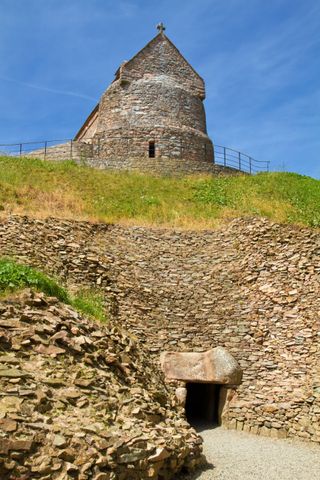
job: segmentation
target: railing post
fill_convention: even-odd
[[[239,162],[239,169],[241,172],[241,152],[238,152]]]
[[[44,161],[46,159],[47,151],[47,141],[45,141],[44,156]]]
[[[222,147],[224,148],[224,165],[226,168],[227,163],[226,154],[226,147]]]
[[[73,142],[71,139],[70,144],[70,159],[74,158],[73,157]]]
[[[251,175],[252,173],[252,159],[253,158],[249,157],[249,169]]]
[[[19,146],[19,155],[21,158],[22,154],[22,143],[20,143]]]

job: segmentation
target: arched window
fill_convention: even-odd
[[[153,141],[149,141],[149,158],[155,158],[155,142]]]

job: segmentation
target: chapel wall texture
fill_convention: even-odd
[[[239,170],[215,164],[211,161],[212,153],[212,145],[199,141],[191,145],[192,138],[186,135],[186,140],[189,144],[181,142],[182,137],[175,137],[173,132],[167,143],[158,142],[158,148],[163,149],[163,156],[159,158],[149,158],[147,154],[148,146],[144,136],[132,138],[129,144],[126,138],[120,136],[110,139],[106,139],[93,145],[78,141],[74,141],[46,148],[38,149],[24,155],[26,157],[43,159],[55,161],[62,161],[71,159],[80,165],[84,165],[99,169],[144,172],[157,175],[178,176],[192,174],[235,175],[242,174]],[[141,155],[141,147],[144,151],[144,156]],[[201,161],[198,160],[201,155]]]
[[[319,282],[320,235],[318,231],[290,226],[277,225],[265,220],[235,220],[220,230],[200,232],[186,232],[138,227],[129,227],[57,220],[32,220],[25,217],[13,216],[0,222],[0,255],[15,256],[24,262],[41,267],[50,274],[56,274],[73,286],[96,286],[106,292],[109,314],[139,339],[152,354],[158,356],[161,351],[203,351],[222,345],[236,358],[244,372],[242,384],[230,393],[227,405],[223,413],[223,424],[228,427],[276,437],[295,437],[320,443],[320,313]]]
[[[149,77],[169,74],[175,83],[181,85],[186,89],[190,91],[193,95],[203,99],[205,98],[205,88],[203,79],[201,78],[184,58],[179,51],[165,34],[160,33],[128,62],[124,62],[119,69],[118,75],[123,81],[140,80],[142,75]]]

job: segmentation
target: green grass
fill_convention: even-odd
[[[102,322],[106,321],[105,309],[104,304],[104,297],[100,294],[93,290],[89,289],[83,289],[78,292],[73,299],[72,304],[77,310],[81,312]]]
[[[122,172],[101,171],[77,165],[71,161],[53,162],[24,158],[0,157],[0,208],[4,213],[9,212],[45,217],[52,216],[99,221],[143,225],[156,225],[195,229],[212,228],[225,219],[246,216],[262,216],[278,222],[294,223],[316,227],[320,227],[320,181],[312,178],[291,173],[269,173],[252,176],[226,176],[222,177],[194,176],[181,178],[157,177],[152,175]]]
[[[9,294],[26,288],[30,288],[35,291],[42,292],[49,296],[53,296],[62,302],[70,305],[80,312],[86,315],[101,321],[106,321],[103,295],[93,290],[81,290],[74,295],[71,294],[55,280],[49,277],[40,271],[29,266],[18,263],[12,259],[4,258],[0,258],[0,296],[5,297]]]

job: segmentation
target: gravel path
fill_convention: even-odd
[[[204,452],[210,465],[203,471],[191,476],[184,476],[180,480],[283,480],[320,480],[320,447],[314,444],[288,440],[280,440],[261,437],[231,430],[226,430],[220,427],[215,429],[205,430],[199,430],[200,435],[204,438]]]

